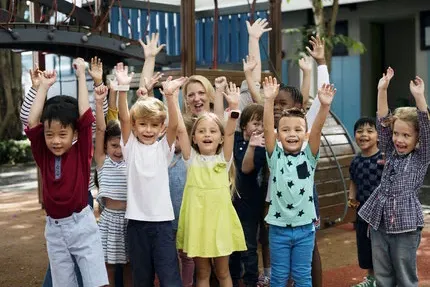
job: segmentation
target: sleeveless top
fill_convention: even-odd
[[[97,170],[98,174],[99,188],[99,193],[96,199],[104,206],[103,198],[109,198],[114,200],[118,200],[127,201],[127,168],[126,164],[124,160],[120,162],[114,162],[107,154],[103,166]]]

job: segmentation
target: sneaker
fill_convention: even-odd
[[[263,274],[259,276],[258,280],[257,287],[269,287],[270,285],[270,278],[266,276]]]
[[[376,281],[374,277],[374,276],[369,275],[363,278],[365,280],[358,284],[353,286],[354,287],[376,287]]]

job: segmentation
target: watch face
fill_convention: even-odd
[[[232,111],[230,115],[232,119],[233,118],[235,119],[239,118],[239,112],[235,111]]]

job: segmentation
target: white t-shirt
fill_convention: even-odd
[[[165,137],[151,145],[146,145],[139,142],[132,132],[125,147],[121,139],[121,145],[123,149],[124,158],[127,164],[127,207],[125,217],[133,220],[157,222],[174,220],[174,214],[170,195],[169,186],[168,167],[173,157],[175,148],[173,144],[170,148]]]

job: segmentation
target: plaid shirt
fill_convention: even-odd
[[[384,126],[384,124],[390,115],[379,119],[377,125],[380,151],[385,152],[386,158],[386,163],[383,172],[380,185],[375,190],[359,212],[359,216],[371,225],[374,229],[378,229],[382,221],[382,227],[385,227],[386,233],[392,234],[410,232],[424,226],[424,220],[421,205],[418,199],[418,192],[423,183],[427,168],[430,162],[430,124],[428,112],[423,112],[418,110],[419,134],[419,146],[413,151],[407,155],[400,155],[395,151],[394,144],[392,140],[392,129],[390,125]]]

